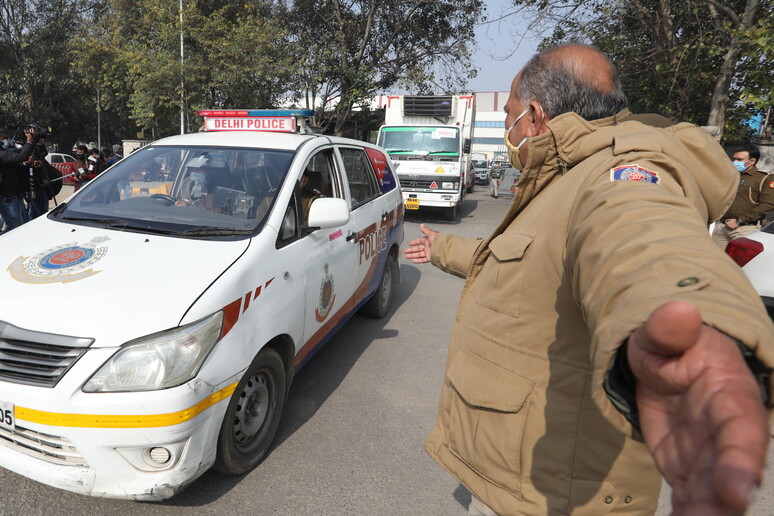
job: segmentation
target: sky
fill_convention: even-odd
[[[518,71],[535,52],[541,39],[539,34],[533,38],[521,38],[524,26],[516,16],[511,16],[499,22],[479,26],[476,31],[476,41],[478,45],[478,51],[474,54],[473,61],[479,69],[477,77],[468,81],[468,90],[473,91],[508,91],[513,78]],[[513,5],[509,0],[486,0],[487,12],[489,19],[495,19],[499,18],[504,9]]]

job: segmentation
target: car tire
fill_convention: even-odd
[[[469,185],[467,189],[467,193],[473,193],[475,188],[475,181]]]
[[[217,456],[213,468],[223,474],[236,476],[248,472],[263,460],[271,445],[276,434],[283,410],[286,396],[286,371],[280,355],[273,349],[267,348],[260,351],[240,381],[230,400],[218,437]]]
[[[361,308],[361,314],[367,317],[378,319],[385,317],[389,311],[392,303],[394,288],[398,275],[396,260],[389,254],[376,291],[376,292]]]
[[[456,206],[443,208],[443,216],[445,220],[450,221],[454,221],[456,220],[457,210],[457,205],[454,205]]]

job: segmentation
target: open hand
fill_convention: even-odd
[[[409,247],[404,250],[404,256],[414,263],[426,263],[430,261],[432,243],[435,236],[438,232],[431,229],[422,224],[421,223],[420,230],[426,235],[418,239],[411,240],[409,243]]]
[[[660,471],[673,489],[672,502],[675,514],[716,515],[742,514],[754,500],[762,476],[769,436],[766,412],[761,400],[761,393],[736,344],[724,334],[702,323],[698,309],[690,303],[676,301],[663,305],[652,313],[649,319],[631,335],[627,349],[629,364],[637,379],[637,402],[643,435]]]

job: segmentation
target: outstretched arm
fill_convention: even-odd
[[[672,503],[677,514],[715,515],[741,514],[754,500],[762,476],[769,436],[766,412],[762,403],[760,390],[735,342],[719,331],[703,324],[698,309],[690,303],[674,301],[663,305],[652,313],[649,319],[631,335],[627,349],[629,364],[637,380],[636,397],[643,437],[662,474],[673,488]]]

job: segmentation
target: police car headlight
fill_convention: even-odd
[[[85,392],[108,392],[157,390],[181,385],[195,376],[204,361],[220,338],[223,319],[222,311],[200,321],[127,344],[108,360],[86,383],[81,390]]]

